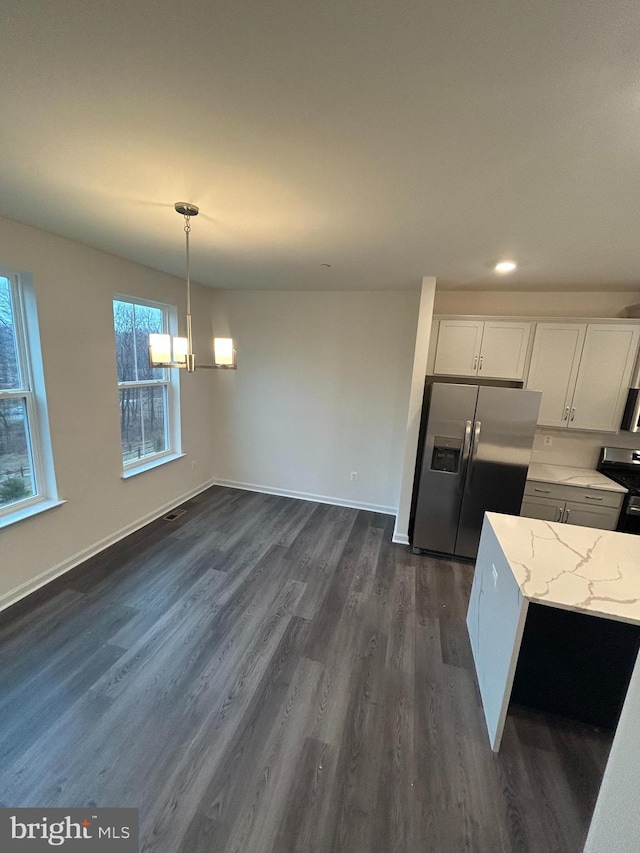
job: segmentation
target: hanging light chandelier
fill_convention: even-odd
[[[190,373],[196,371],[196,360],[193,351],[191,305],[190,264],[190,253],[189,238],[191,230],[190,219],[199,214],[199,208],[191,203],[179,202],[174,205],[176,211],[184,217],[185,223],[184,228],[186,240],[186,288],[187,294],[186,337],[173,337],[168,334],[149,334],[149,358],[152,367],[177,368],[184,368]],[[214,338],[214,364],[197,364],[197,368],[214,369],[236,369],[236,352],[231,338]]]

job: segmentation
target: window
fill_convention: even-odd
[[[179,452],[179,411],[177,411],[179,387],[177,379],[170,377],[170,369],[152,368],[149,363],[148,340],[150,333],[169,333],[175,322],[175,310],[171,306],[132,299],[119,295],[113,302],[113,306],[119,397],[122,456],[125,473],[134,473],[175,457]]]
[[[0,273],[0,526],[58,503],[52,464],[35,303],[35,299],[26,276]]]

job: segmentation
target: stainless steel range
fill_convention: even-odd
[[[640,534],[640,450],[612,447],[602,447],[597,470],[626,488],[628,492],[623,502],[618,523],[617,530],[622,532]]]

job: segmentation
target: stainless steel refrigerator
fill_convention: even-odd
[[[541,400],[541,392],[498,387],[435,383],[427,387],[425,396],[426,432],[414,512],[412,544],[414,548],[472,558],[476,557],[485,510],[519,515]]]

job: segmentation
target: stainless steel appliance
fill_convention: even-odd
[[[627,401],[622,419],[621,429],[632,432],[640,432],[640,389],[636,388],[631,388],[628,393]]]
[[[627,400],[621,423],[621,429],[632,432],[640,432],[640,353],[639,353],[630,382],[630,386]]]
[[[640,533],[640,450],[605,446],[601,448],[598,470],[627,489],[627,493],[623,501],[617,527],[618,531],[636,534]]]
[[[414,550],[426,550],[472,558],[476,556],[485,510],[519,515],[541,399],[541,392],[499,387],[435,383],[427,387],[425,398],[426,431],[413,519],[412,543]]]

